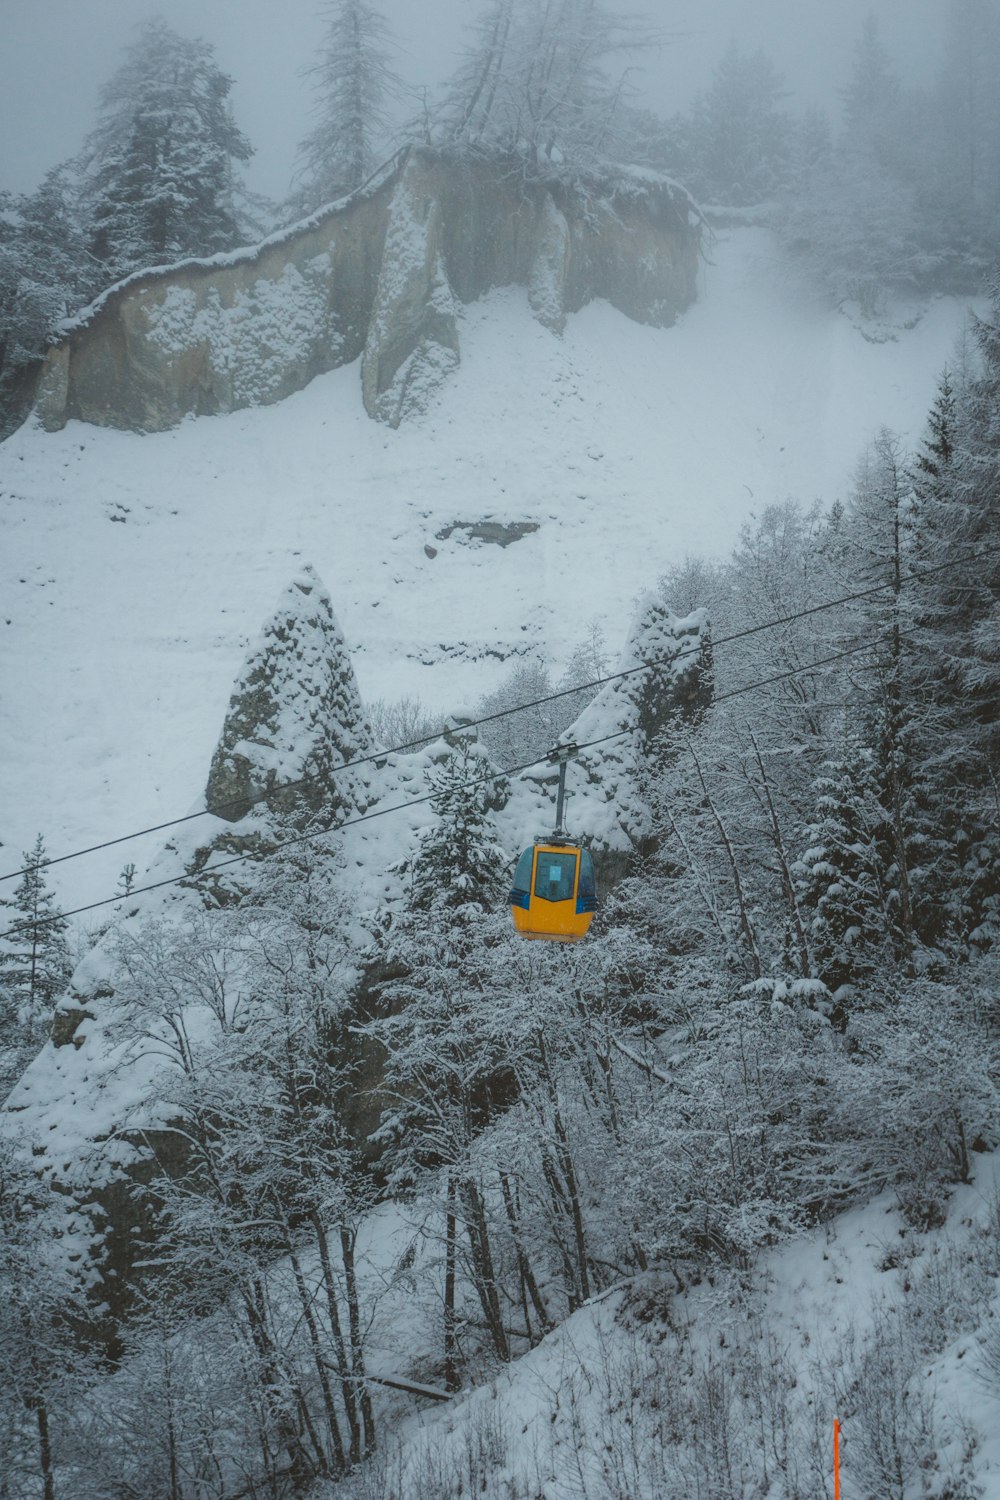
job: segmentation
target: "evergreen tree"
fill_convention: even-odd
[[[965,597],[955,601],[961,680],[973,699],[974,735],[991,764],[996,765],[1000,747],[1000,278],[995,278],[991,290],[991,306],[987,317],[974,317],[973,330],[980,365],[963,395],[965,422],[954,491],[957,504],[953,514],[957,523],[950,540],[957,560],[964,554],[958,573],[964,573]]]
[[[779,105],[785,96],[783,81],[770,59],[761,51],[745,54],[734,41],[724,54],[707,92],[697,101],[692,112],[692,133],[695,144],[693,188],[699,193],[715,201],[737,205],[756,204],[774,196],[788,176],[790,121]]]
[[[473,924],[483,912],[495,910],[504,892],[508,861],[499,841],[491,813],[507,801],[507,779],[495,771],[486,753],[459,730],[444,759],[428,773],[434,822],[425,832],[415,858],[405,867],[411,876],[410,903],[414,911],[449,911],[449,919]]]
[[[382,1012],[369,1028],[386,1055],[385,1106],[379,1135],[390,1176],[400,1187],[422,1179],[428,1198],[439,1195],[444,1246],[443,1357],[446,1385],[457,1386],[457,1266],[462,1252],[498,1357],[510,1357],[499,1297],[488,1206],[473,1159],[474,1138],[491,1117],[509,1067],[502,1027],[497,1025],[494,987],[500,931],[495,913],[504,894],[509,867],[491,815],[507,798],[506,780],[494,771],[485,752],[460,727],[428,752],[437,762],[428,773],[434,822],[424,832],[416,855],[396,868],[409,876],[407,907],[378,937],[385,972],[392,977],[382,986]],[[459,1249],[462,1225],[469,1239],[467,1251]]]
[[[910,955],[921,924],[917,911],[916,866],[926,875],[926,850],[916,846],[924,841],[924,775],[918,745],[926,720],[923,703],[914,691],[917,672],[910,640],[914,602],[908,579],[908,546],[912,517],[912,499],[901,446],[894,434],[883,428],[859,465],[846,519],[847,559],[852,577],[883,589],[856,607],[856,639],[872,638],[872,650],[857,677],[855,696],[866,742],[873,752],[876,783],[885,814],[882,847],[883,875],[898,958]]]
[[[34,1044],[41,1039],[56,999],[68,981],[72,966],[65,936],[67,923],[60,913],[53,894],[46,886],[44,871],[46,856],[43,839],[40,833],[32,850],[24,854],[24,872],[10,899],[1,903],[5,908],[4,936],[0,952],[0,991],[4,1004],[4,1030]]]
[[[919,455],[914,478],[918,524],[917,553],[920,566],[936,570],[921,588],[921,624],[934,650],[939,700],[965,735],[967,752],[978,761],[977,784],[988,785],[1000,748],[1000,424],[1000,280],[993,285],[989,314],[972,320],[973,360],[952,393],[950,378],[943,382],[929,419],[929,434]]]
[[[365,0],[336,0],[326,9],[326,29],[320,57],[311,70],[316,94],[316,124],[299,148],[303,177],[301,196],[303,206],[309,210],[358,188],[377,166],[379,147],[389,133],[389,104],[401,94],[403,85],[389,65],[388,27],[381,13]]]
[[[861,35],[855,46],[851,75],[842,93],[847,136],[853,148],[868,151],[883,160],[892,145],[894,112],[900,93],[900,84],[887,50],[881,38],[875,16],[870,11],[864,22]]]
[[[56,321],[74,309],[94,284],[94,268],[86,253],[65,166],[52,169],[34,194],[6,195],[6,203],[0,202],[0,368],[15,368],[38,359],[44,351],[46,339]]]
[[[919,192],[924,166],[921,149],[926,111],[916,110],[912,96],[903,92],[873,16],[869,15],[855,50],[851,72],[843,92],[844,126],[831,154],[819,153],[806,182],[798,180],[783,228],[791,244],[811,255],[838,303],[854,302],[867,321],[883,316],[889,291],[926,285],[939,265],[932,248],[925,240]]]
[[[827,762],[814,784],[814,820],[805,830],[806,846],[795,868],[799,901],[805,915],[815,971],[834,993],[844,984],[860,985],[888,956],[886,898],[880,844],[883,835],[884,813],[879,798],[872,752],[853,739],[838,759]]]
[[[68,164],[51,169],[33,194],[0,194],[0,434],[6,419],[15,419],[22,408],[18,398],[30,388],[29,374],[44,353],[49,336],[59,320],[79,307],[99,286],[99,270],[87,252]]]
[[[924,170],[927,174],[929,209],[945,225],[954,250],[959,248],[968,265],[978,271],[974,284],[994,259],[997,226],[1000,221],[1000,103],[995,81],[1000,63],[1000,18],[993,0],[951,0],[938,77],[926,111],[930,128],[925,130]]]
[[[927,500],[944,501],[948,492],[951,465],[955,452],[957,437],[957,413],[955,393],[947,367],[940,378],[934,404],[928,417],[928,432],[917,455],[914,485],[918,513],[917,526],[927,525],[929,516],[918,514]]]
[[[932,733],[924,732],[921,747],[926,775],[933,780],[938,832],[937,869],[948,871],[948,890],[936,892],[939,908],[946,913],[959,953],[991,946],[1000,930],[1000,834],[997,830],[995,767],[1000,735],[1000,535],[995,500],[1000,473],[996,458],[1000,381],[997,376],[997,348],[986,319],[974,325],[982,365],[955,385],[945,371],[928,420],[928,429],[913,467],[914,523],[912,554],[918,582],[915,592],[914,633],[918,647],[919,681],[911,696],[919,692]]]
[[[846,529],[848,577],[885,582],[885,590],[857,608],[856,638],[872,637],[873,650],[862,673],[855,674],[854,712],[860,712],[866,742],[873,752],[879,799],[886,813],[881,842],[883,877],[898,959],[922,965],[943,963],[943,955],[964,956],[971,945],[984,946],[996,920],[996,841],[982,793],[989,783],[983,751],[970,727],[970,714],[982,730],[990,694],[980,697],[957,684],[946,662],[955,648],[954,628],[939,607],[940,596],[968,590],[960,569],[953,580],[950,564],[938,573],[934,559],[947,554],[956,528],[950,500],[957,434],[949,380],[945,380],[936,402],[929,440],[910,474],[904,469],[899,444],[883,431],[859,472]]]
[[[231,248],[240,238],[234,199],[234,162],[249,160],[253,149],[234,122],[228,100],[232,80],[217,67],[212,46],[200,40],[185,40],[159,18],[144,24],[125,61],[102,91],[98,126],[89,138],[84,193],[89,206],[91,249],[110,279],[135,269],[191,255],[205,255]]]

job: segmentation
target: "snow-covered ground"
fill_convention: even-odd
[[[680,1293],[665,1272],[637,1278],[591,1300],[533,1350],[445,1406],[418,1399],[394,1405],[395,1432],[383,1435],[383,1451],[351,1496],[482,1494],[485,1500],[530,1496],[545,1500],[688,1500],[696,1495],[767,1496],[769,1500],[833,1496],[833,1420],[841,1420],[841,1491],[846,1500],[918,1500],[1000,1500],[1000,1314],[998,1228],[1000,1155],[978,1156],[974,1182],[953,1191],[945,1224],[922,1235],[907,1229],[890,1192],[762,1255],[751,1273],[710,1278]],[[397,1323],[395,1374],[419,1365],[419,1332],[411,1311]],[[365,1250],[388,1264],[401,1245],[398,1219],[388,1215]]]
[[[414,695],[440,711],[474,700],[494,686],[512,655],[541,652],[558,668],[593,620],[617,650],[636,599],[668,564],[689,552],[725,553],[748,517],[773,501],[843,497],[862,447],[883,423],[915,440],[964,321],[966,305],[938,298],[894,341],[870,343],[803,284],[762,229],[721,233],[703,270],[699,301],[672,330],[641,327],[599,303],[572,317],[561,339],[534,323],[522,291],[505,290],[463,310],[461,365],[430,414],[395,433],[365,417],[356,367],[335,371],[279,406],[187,421],[172,433],[140,436],[75,424],[52,436],[29,424],[0,447],[0,762],[3,766],[0,873],[15,867],[40,830],[52,856],[184,813],[198,796],[245,646],[302,563],[313,563],[331,592],[366,697]],[[161,836],[61,866],[51,874],[65,908],[110,895],[126,859],[144,869]],[[538,530],[504,548],[440,530],[485,519],[538,522]]]

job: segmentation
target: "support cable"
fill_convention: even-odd
[[[85,847],[0,876],[0,884],[19,878],[31,871],[42,870],[209,816],[218,816],[221,811],[238,806],[252,807],[282,793],[326,781],[326,776],[307,775],[294,780],[276,783],[255,797],[244,796],[223,801],[206,808]],[[542,696],[511,708],[496,711],[464,724],[462,728],[476,728],[583,692],[594,692],[615,681],[624,680],[644,671],[661,669],[663,664],[655,661],[645,661],[636,666]],[[731,633],[710,642],[713,652],[729,644],[897,587],[892,579],[881,584]],[[334,774],[386,759],[391,755],[411,752],[441,736],[445,731],[446,725],[433,735],[375,751],[345,762],[334,769]],[[907,581],[921,581],[968,562],[1000,553],[999,547],[981,549],[975,555],[909,574]],[[700,641],[671,658],[670,665],[701,653],[704,644]]]
[[[250,851],[205,867],[197,872],[188,872],[135,888],[126,895],[118,894],[40,920],[15,923],[0,933],[0,941],[12,938],[22,931],[34,931],[57,922],[108,906],[129,902],[137,895],[183,883],[190,885],[213,876],[223,870],[258,857]],[[846,658],[890,644],[901,638],[893,634],[877,638],[715,696],[712,703],[719,703],[804,674]],[[391,814],[427,803],[437,794],[427,793],[377,810],[350,818],[330,827],[296,836],[285,841],[257,862],[261,864],[288,849]],[[530,769],[550,763],[551,750],[538,758],[516,766],[491,771],[461,784],[461,789],[471,789],[503,776],[515,775]],[[579,752],[623,738],[633,733],[632,729],[625,729],[576,745]],[[671,663],[656,664],[663,670],[673,667]],[[470,723],[458,730],[473,728]]]

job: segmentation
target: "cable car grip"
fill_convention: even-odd
[[[557,794],[556,825],[552,836],[552,840],[565,840],[567,836],[563,825],[565,796],[566,767],[570,759],[574,758],[579,754],[578,746],[574,743],[558,744],[548,753],[546,758],[549,764],[558,764],[559,776]]]

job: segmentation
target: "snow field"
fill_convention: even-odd
[[[884,422],[914,440],[964,320],[965,304],[940,297],[895,342],[871,343],[809,293],[762,229],[721,233],[709,248],[698,302],[672,330],[636,326],[603,303],[571,316],[560,339],[533,321],[522,291],[503,290],[462,311],[462,362],[431,411],[393,433],[364,415],[356,367],[335,371],[280,405],[186,422],[170,433],[142,436],[75,424],[54,435],[27,425],[0,447],[0,513],[5,541],[0,561],[0,757],[7,787],[0,806],[0,872],[15,869],[39,830],[52,856],[185,813],[197,801],[245,647],[294,573],[311,562],[328,588],[354,656],[363,696],[415,696],[442,712],[492,689],[516,654],[542,653],[558,670],[592,620],[601,624],[612,652],[624,638],[636,599],[668,564],[690,552],[726,553],[744,520],[773,501],[843,497],[862,446]],[[111,895],[126,860],[143,870],[163,841],[155,836],[53,869],[52,880],[64,908]],[[535,520],[540,529],[505,548],[438,533],[452,522]]]

